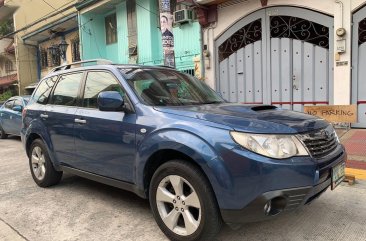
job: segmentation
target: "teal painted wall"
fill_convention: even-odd
[[[117,11],[117,15],[118,35],[118,50],[114,53],[118,54],[118,59],[117,63],[128,63],[129,58],[128,47],[128,36],[127,19],[127,15],[126,2],[122,2],[121,4],[117,5],[116,9]]]
[[[117,63],[129,63],[128,44],[127,11],[126,6],[126,2],[122,2],[116,6],[114,10],[101,13],[86,13],[80,16],[80,23],[81,25],[80,32],[82,48],[82,59],[105,58]],[[159,19],[159,14],[158,5],[156,0],[136,0],[137,28],[138,35],[137,39],[138,43],[138,63],[146,65],[158,65],[163,64],[163,53],[161,39],[161,33],[158,27]],[[177,26],[173,28],[175,47],[176,65],[177,69],[181,70],[194,69],[193,57],[201,55],[201,41],[200,26],[198,22],[195,21]],[[106,45],[105,34],[104,18],[115,10],[117,16],[118,43],[109,45]],[[93,17],[93,21],[89,20]]]
[[[136,0],[137,27],[138,33],[138,63],[142,64],[149,65],[161,64],[162,60],[162,52],[161,36],[160,31],[158,27],[159,15],[158,5],[158,1],[146,0]]]
[[[105,36],[97,33],[104,31],[104,24],[101,25],[103,22],[102,16],[93,16],[93,21],[90,21],[91,15],[87,14],[81,16],[81,24],[80,32],[82,48],[82,59],[106,58],[105,40]]]
[[[193,58],[196,56],[201,54],[201,41],[200,26],[198,22],[194,22],[190,23],[184,24],[173,28],[174,37],[175,51],[176,68],[180,70],[193,69],[194,67]]]
[[[82,47],[82,59],[84,60],[97,58],[101,58],[110,60],[116,63],[128,63],[128,53],[127,30],[127,20],[125,19],[126,13],[126,6],[125,2],[124,2],[116,6],[116,10],[97,14],[92,12],[84,14],[80,16],[80,23],[82,27],[80,28],[80,32]],[[117,43],[106,45],[105,27],[105,17],[114,12],[116,12],[117,16],[117,35],[118,41]],[[91,22],[90,19],[94,19]]]

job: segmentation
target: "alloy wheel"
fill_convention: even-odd
[[[201,204],[198,196],[195,190],[189,182],[183,178],[177,175],[169,175],[160,182],[156,194],[156,202],[158,211],[161,218],[167,227],[173,232],[182,236],[187,236],[193,234],[199,227],[201,220]]]
[[[46,171],[45,160],[45,156],[42,150],[39,146],[35,146],[32,151],[31,158],[32,170],[34,174],[35,177],[39,180],[43,180],[45,176]]]

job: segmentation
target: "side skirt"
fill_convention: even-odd
[[[101,183],[111,186],[115,187],[132,192],[141,197],[142,198],[147,199],[145,192],[137,187],[137,186],[131,183],[118,180],[95,174],[77,169],[65,166],[61,166],[61,170],[81,177]]]

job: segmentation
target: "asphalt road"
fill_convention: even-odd
[[[101,240],[105,241],[114,240],[167,240],[155,223],[150,210],[148,201],[142,199],[131,193],[71,175],[65,174],[60,184],[52,188],[44,189],[37,187],[31,177],[26,156],[24,152],[19,138],[13,137],[7,140],[0,140],[0,240],[30,240],[34,241],[83,240]],[[366,182],[358,182],[355,186],[350,186],[343,184],[334,191],[328,191],[313,203],[292,213],[285,214],[273,220],[259,223],[245,225],[241,229],[234,231],[225,226],[216,240],[266,240],[270,241],[299,240],[339,240],[366,241]]]

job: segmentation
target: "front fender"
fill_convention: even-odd
[[[165,130],[161,130],[146,137],[142,143],[138,146],[136,161],[136,183],[139,188],[144,189],[144,171],[148,160],[155,152],[162,150],[174,150],[182,153],[192,158],[202,169],[209,180],[217,197],[221,196],[218,194],[232,187],[233,183],[225,164],[222,159],[211,145],[199,136],[186,130],[166,129]],[[219,197],[218,202],[220,203]]]

